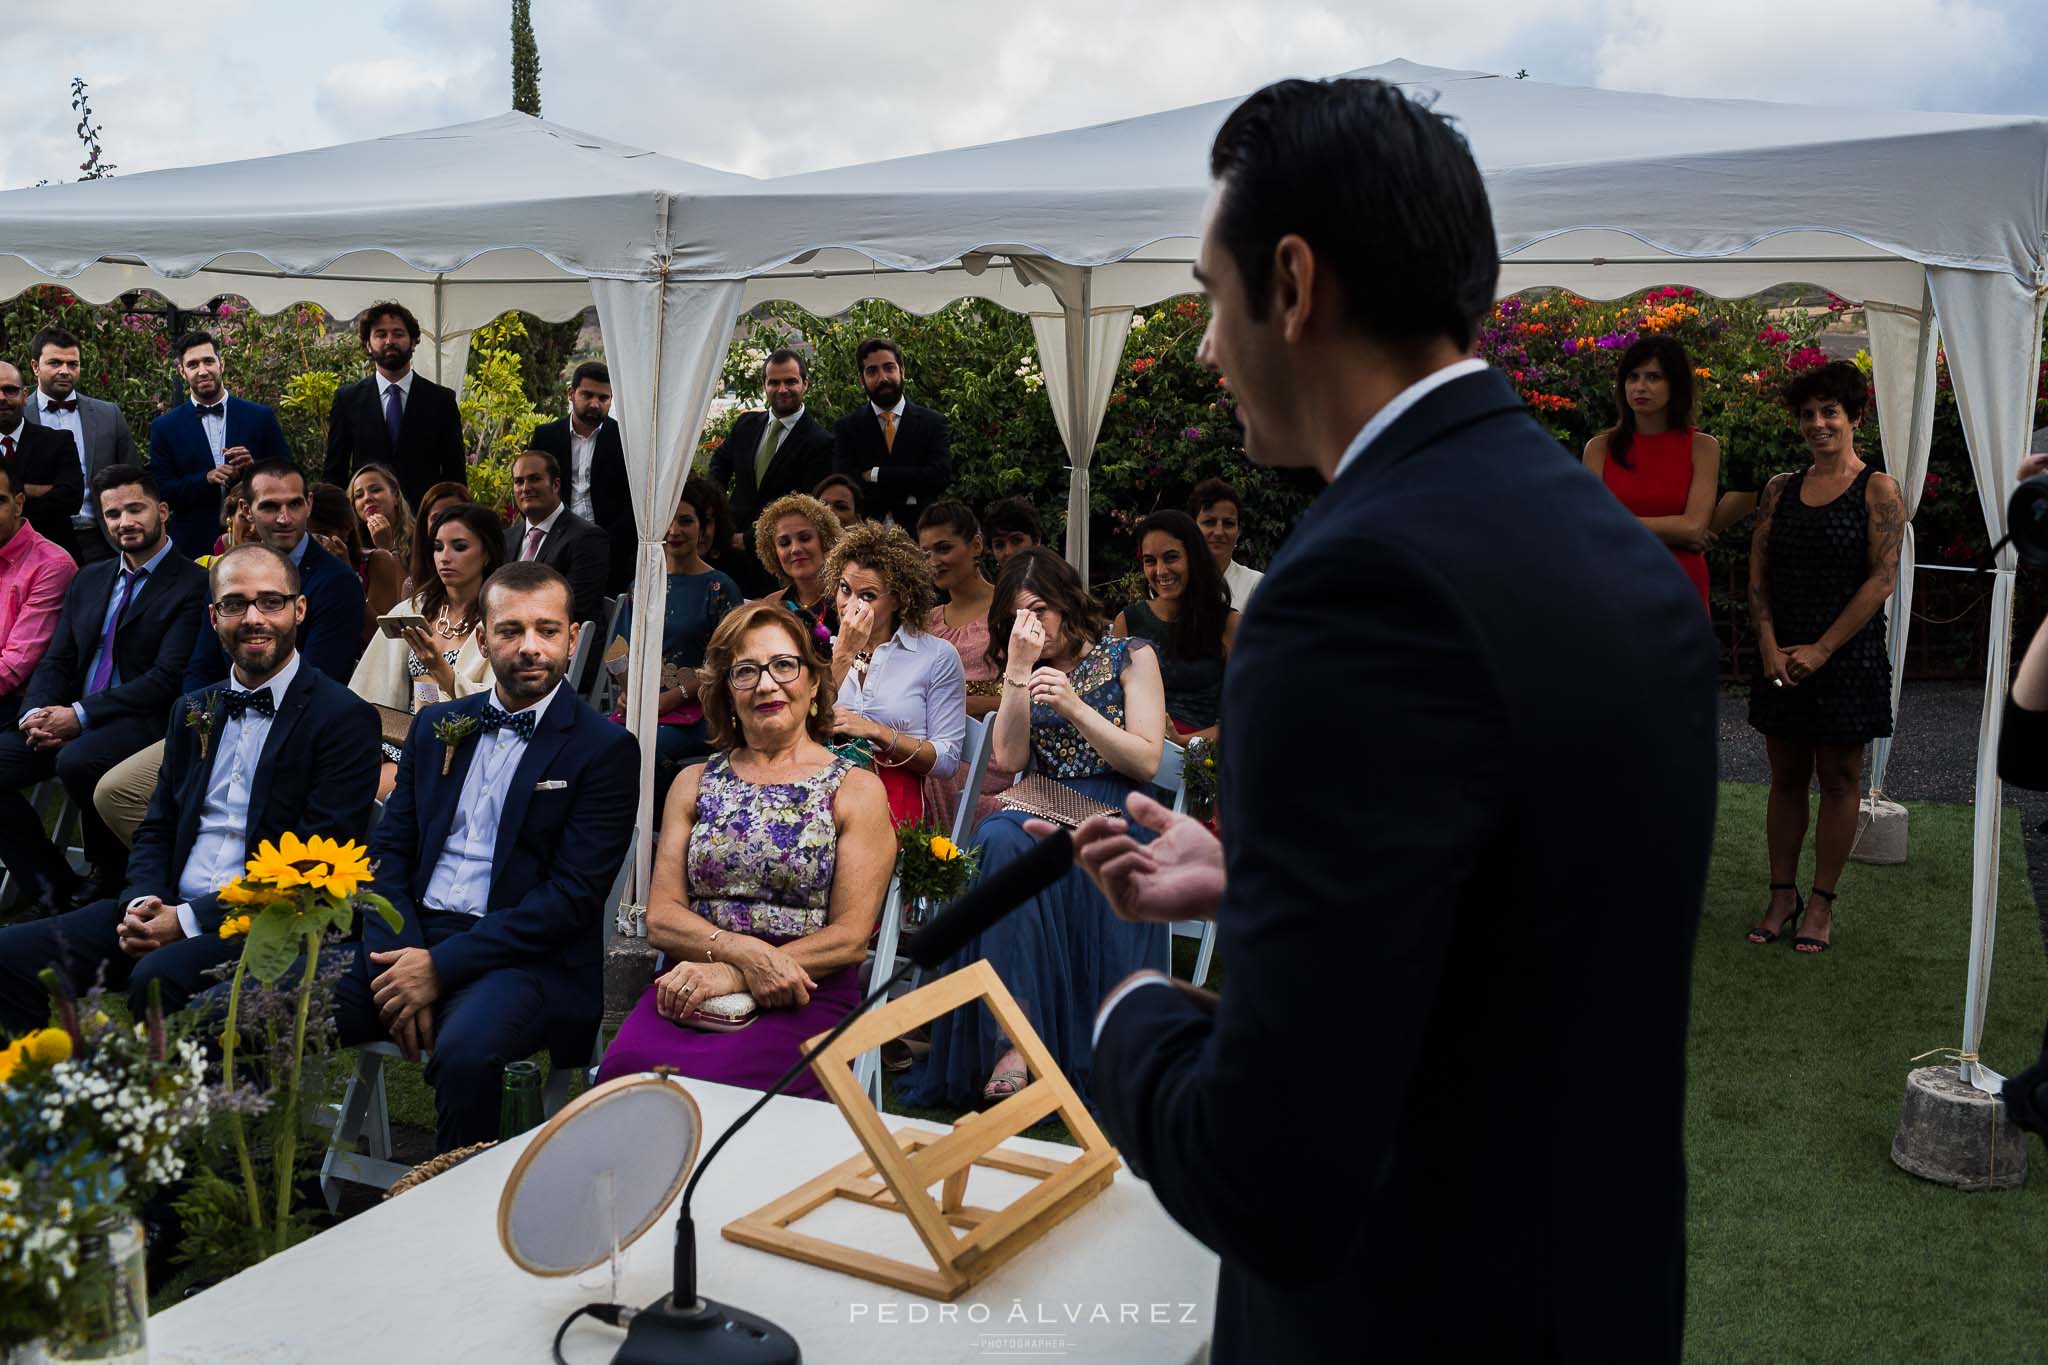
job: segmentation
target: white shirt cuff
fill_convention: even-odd
[[[1123,999],[1142,987],[1158,985],[1171,986],[1171,979],[1163,973],[1151,971],[1136,976],[1126,982],[1103,1001],[1096,1016],[1091,1039],[1091,1048],[1099,1046],[1100,1036],[1111,1013]]]
[[[190,903],[186,901],[173,908],[185,937],[195,939],[201,937],[201,930]]]
[[[71,707],[78,721],[81,731],[89,728],[86,713],[81,702],[74,702]]]

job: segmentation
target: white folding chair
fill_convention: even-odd
[[[873,949],[868,956],[869,970],[863,994],[874,989],[876,983],[886,979],[895,971],[902,916],[902,898],[899,878],[892,876],[883,906]],[[860,1055],[855,1064],[856,1082],[864,1089],[879,1112],[883,1105],[882,1070],[880,1063],[880,1051],[878,1046]]]
[[[952,824],[949,837],[956,846],[963,846],[974,827],[974,812],[977,806],[981,787],[989,764],[993,741],[993,716],[986,718],[968,717],[962,753],[968,758],[966,776]]]
[[[606,598],[606,612],[602,631],[598,633],[591,646],[600,662],[587,687],[586,700],[601,713],[608,714],[612,708],[617,689],[616,679],[602,663],[603,658],[616,634],[619,620],[630,608],[631,595],[629,591],[614,598]]]
[[[1169,975],[1173,975],[1173,939],[1192,938],[1199,941],[1192,979],[1198,986],[1207,980],[1214,950],[1215,924],[1211,921],[1184,921],[1172,923],[1167,941],[1165,969]],[[1170,739],[1163,746],[1160,766],[1151,784],[1170,798],[1171,808],[1177,813],[1185,813],[1187,803],[1185,781],[1186,749]]]

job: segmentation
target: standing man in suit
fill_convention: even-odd
[[[563,681],[575,634],[568,582],[544,564],[512,563],[496,572],[481,591],[482,631],[495,682],[492,691],[426,708],[412,729],[372,847],[375,891],[387,897],[404,922],[397,932],[370,918],[352,970],[336,986],[336,1022],[343,1046],[389,1038],[412,1060],[430,1050],[427,1077],[436,1095],[438,1148],[445,1151],[496,1136],[504,1064],[548,1046],[557,1066],[586,1063],[601,1014],[602,903],[625,859],[638,792],[638,751],[629,732],[602,719]],[[467,721],[473,731],[451,746],[434,733],[442,720]]]
[[[350,566],[325,550],[306,530],[310,506],[303,473],[287,459],[271,459],[249,466],[246,478],[256,541],[286,556],[295,569],[306,608],[295,630],[295,656],[310,668],[344,685],[352,674],[359,651],[363,601],[362,585]],[[158,783],[167,745],[161,740],[138,750],[105,773],[94,790],[93,803],[101,821],[124,843],[133,843]],[[184,672],[181,690],[192,693],[229,678],[231,657],[227,638],[212,631],[199,631]]]
[[[30,349],[38,393],[28,406],[28,422],[63,432],[71,437],[79,468],[79,487],[90,488],[97,473],[112,466],[134,467],[141,463],[125,417],[116,403],[79,394],[77,387],[83,355],[77,338],[63,328],[45,327],[31,338]],[[88,494],[69,513],[73,530],[73,550],[82,565],[114,557],[116,548],[103,536],[99,504]]]
[[[40,536],[75,559],[74,516],[84,499],[84,483],[75,445],[64,431],[31,424],[26,417],[30,393],[17,366],[0,359],[0,461],[15,479],[14,490],[24,496],[24,517]]]
[[[727,556],[720,563],[750,598],[772,591],[779,582],[770,567],[761,565],[755,555],[754,523],[763,508],[788,493],[808,493],[832,471],[834,442],[831,434],[807,410],[805,400],[808,384],[806,361],[794,350],[777,349],[765,360],[763,379],[767,410],[743,413],[711,456],[710,479],[727,492],[734,532]]]
[[[416,510],[422,496],[433,484],[443,481],[466,483],[468,464],[455,392],[415,374],[411,365],[421,332],[416,316],[395,301],[372,304],[358,319],[359,340],[375,368],[371,376],[338,388],[329,416],[324,481],[346,489],[354,472],[366,463],[385,463],[398,473],[406,502]]]
[[[1226,680],[1221,845],[1201,825],[1134,796],[1131,814],[1161,837],[1141,848],[1108,816],[1078,834],[1081,861],[1128,919],[1216,918],[1231,980],[1219,999],[1149,971],[1123,982],[1098,1013],[1094,1084],[1106,1131],[1178,1222],[1222,1256],[1213,1356],[1219,1362],[1422,1358],[1678,1360],[1682,1338],[1685,1210],[1683,1119],[1688,987],[1716,802],[1716,646],[1676,564],[1532,419],[1511,387],[1469,354],[1499,275],[1495,235],[1480,172],[1449,121],[1380,81],[1281,82],[1247,99],[1218,132],[1197,275],[1214,308],[1201,359],[1229,378],[1250,457],[1265,465],[1311,465],[1331,484],[1276,557],[1237,635]],[[1357,1039],[1373,1063],[1360,1071],[1330,1057],[1331,1039]],[[1300,1100],[1344,1085],[1344,1118]]]
[[[146,1004],[150,979],[162,982],[164,1006],[176,1010],[212,983],[203,974],[236,956],[241,945],[220,940],[219,887],[239,877],[260,843],[288,832],[347,840],[365,837],[377,779],[379,724],[374,708],[322,673],[306,667],[294,644],[307,607],[289,558],[253,542],[228,549],[211,567],[210,628],[235,661],[229,679],[187,695],[173,713],[162,772],[131,856],[125,890],[54,919],[22,924],[0,931],[0,1028],[19,1032],[45,1019],[49,1001],[36,973],[54,965],[81,991],[103,973],[110,986],[127,985],[138,1018]]]
[[[112,896],[123,883],[128,851],[99,818],[91,801],[95,785],[116,763],[165,736],[168,714],[204,618],[207,572],[175,552],[164,530],[168,514],[152,475],[141,469],[117,465],[102,469],[93,479],[110,542],[119,546],[119,557],[86,566],[72,581],[51,643],[29,682],[17,723],[0,736],[0,860],[24,883],[45,915],[71,908],[83,888],[62,854],[50,841],[22,790],[53,775],[63,783],[82,819],[84,849],[96,872],[96,895]]]
[[[868,515],[913,531],[921,508],[942,496],[951,479],[948,419],[932,409],[908,403],[903,392],[904,375],[900,352],[891,340],[870,337],[858,348],[855,361],[869,401],[840,419],[836,426],[833,470],[862,481]]]
[[[630,589],[637,535],[618,422],[608,416],[613,394],[607,366],[593,360],[576,366],[569,389],[569,416],[536,427],[529,440],[529,448],[552,455],[564,473],[564,500],[573,513],[605,530],[611,546],[606,590],[615,594]]]
[[[531,449],[513,462],[513,499],[522,517],[504,530],[505,562],[537,561],[560,571],[571,585],[573,618],[577,623],[596,622],[601,629],[604,621],[603,597],[609,568],[609,544],[601,529],[571,511],[563,500],[560,467],[552,454]]]
[[[272,408],[229,395],[216,340],[204,331],[192,331],[176,339],[171,346],[173,362],[186,385],[191,399],[156,418],[150,427],[150,468],[158,479],[171,512],[170,535],[179,552],[194,559],[210,553],[221,530],[222,491],[246,475],[253,462],[292,458],[282,428]]]

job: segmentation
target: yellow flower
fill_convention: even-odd
[[[344,844],[326,836],[316,836],[307,842],[306,849],[317,865],[301,874],[303,883],[342,898],[351,897],[362,882],[369,880],[371,873],[366,848],[353,841]]]
[[[250,907],[266,904],[270,898],[261,890],[238,881],[222,886],[217,894],[218,901],[225,905]]]
[[[942,861],[951,861],[961,856],[960,851],[949,838],[942,835],[933,837],[929,845],[929,851],[936,858]]]
[[[229,940],[248,933],[252,924],[252,917],[247,915],[225,917],[219,928],[218,935],[222,940]]]
[[[246,875],[250,880],[268,883],[281,889],[288,889],[303,884],[299,864],[310,861],[312,855],[296,834],[285,832],[275,844],[268,839],[261,841],[256,855],[246,862]]]
[[[9,1081],[24,1059],[23,1042],[19,1040],[0,1050],[0,1085]]]
[[[46,1065],[54,1065],[69,1059],[74,1051],[70,1034],[61,1028],[46,1028],[27,1035],[22,1042],[24,1052],[35,1060]]]

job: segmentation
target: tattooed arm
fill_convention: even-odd
[[[1749,565],[1748,601],[1753,626],[1757,635],[1763,670],[1767,678],[1788,683],[1784,655],[1777,642],[1770,604],[1770,576],[1769,543],[1774,517],[1790,475],[1780,474],[1769,480],[1758,507],[1752,537]]]
[[[1788,651],[1788,667],[1796,677],[1820,667],[1880,610],[1895,587],[1905,521],[1903,502],[1897,482],[1885,473],[1872,474],[1866,496],[1869,576],[1823,635],[1812,646]],[[1818,650],[1818,662],[1800,657]]]

